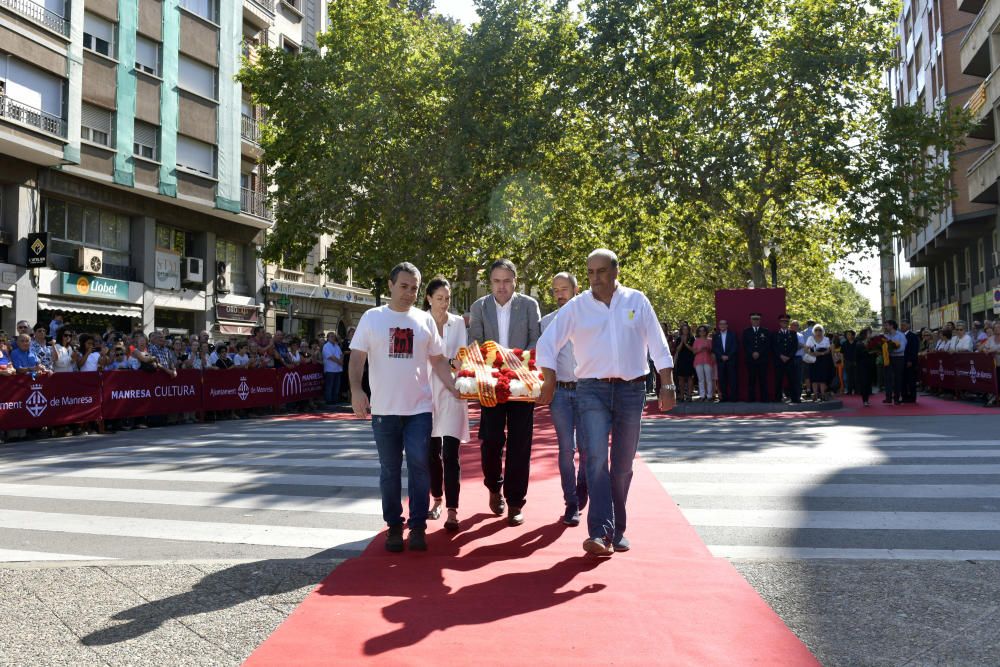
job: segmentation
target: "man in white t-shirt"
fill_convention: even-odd
[[[327,408],[334,405],[338,402],[340,394],[340,384],[343,368],[343,355],[336,332],[330,331],[327,335],[327,339],[322,349],[324,372],[324,397]]]
[[[454,395],[458,396],[449,364],[443,353],[443,344],[434,321],[428,312],[414,308],[421,280],[419,270],[408,261],[393,267],[388,284],[390,299],[388,305],[370,309],[363,314],[352,339],[349,372],[353,412],[363,420],[371,410],[373,432],[381,466],[380,483],[383,517],[388,527],[386,549],[393,552],[404,550],[401,481],[402,460],[405,452],[408,474],[409,518],[409,549],[427,550],[425,533],[430,491],[429,456],[433,403],[429,367]],[[371,403],[361,387],[366,360],[369,366],[369,381],[372,393]]]

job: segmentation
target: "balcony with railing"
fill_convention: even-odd
[[[66,121],[59,117],[18,102],[7,96],[0,96],[0,118],[24,124],[49,134],[65,139],[68,133]]]
[[[276,14],[275,13],[275,5],[274,0],[249,0],[254,4],[260,7],[272,15]]]
[[[259,121],[255,118],[246,114],[241,114],[241,137],[245,140],[260,146],[260,126]]]
[[[0,0],[0,6],[8,8],[61,35],[68,38],[70,34],[70,24],[69,20],[44,6],[32,0]]]
[[[273,218],[270,208],[267,202],[267,197],[265,192],[257,191],[247,188],[241,188],[241,211],[250,215],[267,220],[272,220]]]

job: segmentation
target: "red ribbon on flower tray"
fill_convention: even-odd
[[[475,377],[478,393],[462,392],[462,398],[477,400],[485,407],[494,407],[499,403],[512,401],[535,402],[535,387],[540,388],[542,383],[537,371],[533,370],[515,352],[492,341],[488,341],[481,346],[476,342],[458,351],[457,357],[462,363],[462,368],[459,372],[459,378]],[[510,376],[524,384],[528,391],[528,396],[511,396],[510,391]],[[487,363],[483,351],[501,362],[500,366]],[[500,372],[500,378],[494,378],[494,372]]]

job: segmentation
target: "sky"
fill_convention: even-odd
[[[879,281],[880,270],[878,258],[862,258],[855,256],[849,258],[845,263],[857,270],[864,272],[869,277],[868,284],[855,283],[856,288],[870,301],[873,310],[881,311],[881,293]],[[461,21],[467,25],[474,23],[478,18],[472,0],[436,0],[435,7],[439,13],[451,16]],[[843,277],[835,266],[834,271],[838,276]]]

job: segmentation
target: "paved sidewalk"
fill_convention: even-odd
[[[5,666],[74,665],[205,665],[220,666],[239,665],[340,561],[297,559],[230,563],[211,562],[149,565],[112,563],[80,566],[29,566],[0,568],[0,664]]]

